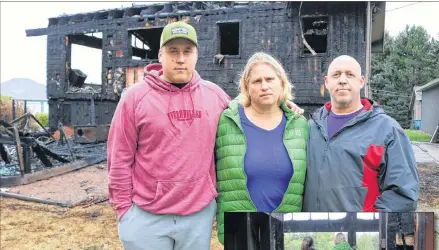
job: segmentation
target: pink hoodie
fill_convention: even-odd
[[[145,69],[146,75],[143,82],[135,84],[124,93],[115,111],[109,133],[107,149],[107,160],[109,175],[109,192],[110,200],[117,210],[119,220],[130,207],[133,202],[143,210],[156,214],[168,214],[187,215],[200,211],[206,206],[217,196],[216,187],[216,179],[214,163],[214,145],[219,117],[221,113],[227,106],[230,99],[224,91],[215,84],[201,79],[196,71],[191,80],[184,88],[180,89],[166,82],[159,77],[163,73],[160,64],[150,64]]]

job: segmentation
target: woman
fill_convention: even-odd
[[[335,245],[333,249],[334,250],[353,250],[349,244],[346,240],[346,238],[344,234],[342,233],[338,233],[336,236],[334,241]]]
[[[306,119],[302,116],[297,116],[286,106],[285,102],[292,99],[291,85],[283,68],[277,60],[268,54],[259,52],[253,55],[248,61],[240,80],[240,101],[232,101],[226,110],[221,115],[218,126],[216,144],[217,189],[219,194],[217,199],[218,205],[217,225],[219,240],[223,244],[224,218],[224,212],[296,212],[301,210],[306,168],[306,144],[308,137],[308,127]]]
[[[306,236],[303,240],[301,248],[301,250],[315,250],[314,246],[313,245],[313,240],[311,236]]]

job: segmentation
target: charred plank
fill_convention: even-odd
[[[30,29],[26,30],[26,35],[27,37],[40,36],[47,35],[47,28],[39,28],[35,29]]]

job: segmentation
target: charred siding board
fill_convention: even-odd
[[[64,124],[71,126],[78,125],[89,125],[91,120],[90,117],[90,101],[84,100],[67,100],[69,101],[58,100],[56,101],[50,100],[49,103],[50,110],[49,115],[49,127],[56,129],[57,127],[58,117],[62,117],[60,121]],[[96,124],[110,124],[115,109],[116,109],[117,102],[95,100],[95,120]]]
[[[90,101],[75,101],[76,106],[72,106],[72,114],[73,124],[78,125],[86,125],[90,124],[91,119],[90,114]],[[95,120],[96,124],[107,124],[111,123],[111,116],[108,115],[111,108],[113,111],[116,107],[115,103],[95,101]]]
[[[198,23],[194,16],[187,17],[198,33],[199,45],[199,57],[197,69],[202,78],[216,83],[233,98],[238,94],[237,83],[239,79],[239,74],[243,69],[249,57],[256,52],[261,51],[271,53],[281,62],[294,86],[295,102],[305,109],[307,114],[330,99],[323,87],[324,77],[330,61],[339,55],[346,54],[354,56],[365,69],[366,2],[327,3],[323,2],[303,2],[301,16],[323,15],[328,17],[327,51],[314,57],[309,54],[304,54],[299,21],[299,2],[273,3],[249,6],[242,8],[230,8],[204,11]],[[164,27],[171,19],[156,19],[152,21],[141,20],[137,17],[130,17],[93,20],[94,13],[85,14],[87,20],[78,17],[76,21],[60,20],[47,28],[48,39],[47,46],[47,74],[50,120],[50,129],[56,129],[58,120],[64,119],[57,105],[70,102],[71,125],[86,125],[91,119],[81,112],[89,113],[90,93],[75,93],[69,90],[68,76],[70,51],[70,44],[66,39],[69,35],[102,32],[102,85],[95,97],[97,124],[110,123],[119,98],[115,93],[115,72],[119,69],[128,77],[127,82],[130,86],[135,81],[131,72],[127,75],[127,68],[143,67],[157,61],[148,59],[138,60],[131,59],[130,29]],[[219,22],[239,22],[239,55],[228,56],[219,64],[214,62],[214,56],[220,53]],[[108,112],[102,113],[101,105],[108,106]],[[122,87],[126,87],[125,80]]]
[[[65,65],[66,60],[65,57],[65,45],[64,36],[61,35],[49,34],[47,40],[47,80],[48,84],[47,89],[47,94],[49,98],[63,98],[65,92],[64,90],[66,74]]]

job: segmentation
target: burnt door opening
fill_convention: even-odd
[[[132,59],[141,60],[143,59],[158,60],[158,54],[160,47],[160,39],[163,28],[159,27],[160,28],[138,29],[129,31],[130,47],[129,52],[130,50],[130,55]]]

